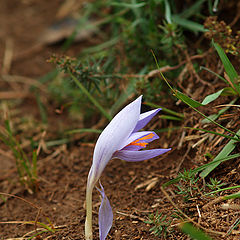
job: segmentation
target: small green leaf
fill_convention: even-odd
[[[192,107],[196,108],[200,106],[202,106],[204,105],[192,99],[186,95],[177,90],[175,92],[176,97],[177,97],[185,103],[190,105]]]
[[[180,229],[185,233],[189,235],[192,239],[199,240],[213,240],[203,232],[200,230],[194,227],[192,224],[188,223],[183,223],[185,224],[180,225]]]
[[[230,140],[221,151],[213,160],[213,163],[214,164],[212,164],[201,172],[200,175],[203,179],[204,178],[217,167],[220,163],[220,162],[216,161],[218,160],[228,156],[234,149],[236,146],[237,141],[235,140]],[[240,130],[237,130],[239,131],[235,134],[238,136],[240,134]],[[215,163],[214,163],[215,161],[217,162]]]
[[[225,89],[222,89],[217,92],[209,95],[203,100],[202,104],[205,105],[206,105],[211,102],[218,98],[222,93],[224,90]]]
[[[197,108],[197,107],[206,105],[215,100],[221,95],[224,90],[225,89],[222,89],[217,92],[210,95],[206,96],[202,103],[197,102],[197,101],[192,99],[186,95],[180,92],[181,91],[176,91],[175,94],[176,96],[184,102],[185,102],[191,105],[192,107]]]

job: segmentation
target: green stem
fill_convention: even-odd
[[[239,140],[239,136],[234,132],[226,128],[210,118],[205,115],[192,106],[186,102],[184,101],[187,105],[191,107],[191,108],[202,116],[210,121],[219,127],[225,130],[226,131],[227,131],[232,134],[238,138],[238,142]]]
[[[81,90],[88,98],[98,109],[106,118],[110,121],[112,118],[104,109],[95,99],[88,91],[80,81],[69,71],[69,73],[74,81]]]
[[[234,186],[221,189],[216,190],[209,193],[205,194],[206,196],[209,195],[224,191],[233,189],[240,188],[240,185],[236,186]]]

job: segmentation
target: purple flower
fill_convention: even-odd
[[[137,132],[142,128],[162,109],[157,109],[140,114],[142,95],[134,101],[121,110],[112,120],[102,132],[98,139],[94,150],[92,166],[89,173],[86,194],[86,209],[87,213],[85,227],[85,234],[86,240],[92,240],[92,192],[95,185],[99,179],[103,171],[107,164],[111,159],[116,158],[128,161],[140,161],[152,158],[171,150],[169,149],[156,149],[139,151],[147,146],[152,141],[159,138],[155,132],[151,131],[145,131]],[[104,240],[106,237],[112,225],[113,217],[112,210],[109,201],[105,195],[103,187],[101,185],[101,190],[99,190],[102,196],[102,200],[99,212],[99,226],[100,240]]]

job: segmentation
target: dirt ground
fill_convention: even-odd
[[[0,197],[0,239],[28,239],[31,233],[36,227],[42,232],[41,224],[36,226],[36,221],[52,226],[53,232],[43,233],[34,239],[84,239],[85,210],[84,205],[87,175],[90,168],[94,145],[92,141],[86,142],[80,141],[77,137],[69,143],[49,148],[42,147],[38,162],[39,190],[32,195],[19,184],[13,154],[1,142],[0,149],[0,192],[13,195]],[[149,214],[157,211],[170,212],[175,208],[160,188],[162,184],[177,176],[179,170],[196,167],[202,161],[201,154],[206,147],[194,149],[189,148],[189,142],[178,145],[182,137],[181,128],[169,137],[167,133],[159,134],[160,138],[154,145],[165,148],[172,147],[173,149],[169,154],[139,163],[128,163],[118,160],[111,160],[105,170],[101,180],[113,208],[114,218],[113,226],[107,239],[123,240],[128,239],[134,240],[141,239],[165,239],[152,235],[149,231],[150,226],[144,222],[148,219]],[[45,45],[38,42],[45,29],[57,20],[57,15],[62,4],[60,0],[49,1],[43,0],[0,0],[0,66],[2,66],[1,84],[2,92],[8,92],[7,98],[16,100],[18,104],[13,107],[16,111],[15,115],[25,115],[37,122],[40,116],[37,104],[29,89],[29,85],[5,81],[13,76],[17,79],[28,79],[30,83],[48,73],[54,67],[46,61],[54,53],[62,54],[61,45]],[[55,114],[58,107],[54,103],[48,102],[47,110],[49,115],[48,127],[44,138],[38,131],[38,126],[30,126],[31,130],[29,134],[35,134],[36,140],[44,140],[53,139],[59,130],[71,126],[80,127],[75,119],[72,123],[64,114]],[[226,231],[227,227],[240,215],[231,209],[223,213],[214,205],[211,216],[207,216],[208,208],[201,213],[207,217],[198,223],[206,221],[205,228],[220,231]],[[216,175],[225,175],[224,181],[239,184],[240,159],[228,163],[218,168]],[[100,199],[96,190],[94,196],[94,223],[93,227],[96,240],[98,235],[98,229],[97,216]],[[75,56],[90,43],[86,40],[76,43],[65,53],[70,56]],[[168,239],[189,239],[176,229],[169,235]],[[236,229],[236,233],[226,238],[222,235],[213,235],[215,239],[240,239]],[[172,189],[168,192],[183,210],[185,204],[173,194]],[[216,226],[212,219],[218,219],[219,215],[223,216]],[[200,207],[207,204],[207,200],[198,203]],[[153,125],[158,120],[156,116],[152,121]],[[30,137],[24,130],[18,135],[25,134]],[[6,59],[6,54],[10,54],[10,60]],[[197,220],[195,208],[193,216]],[[192,206],[187,206],[190,213]],[[27,141],[25,145],[30,145]],[[192,114],[187,111],[186,114]],[[14,91],[15,95],[11,95]],[[224,226],[228,221],[228,225]],[[221,143],[216,148],[220,147]]]

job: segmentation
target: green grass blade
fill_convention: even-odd
[[[47,112],[44,105],[41,100],[39,92],[35,91],[35,95],[39,110],[42,122],[45,124],[47,124],[48,120]]]
[[[157,129],[153,131],[157,133],[170,132],[175,131],[181,129],[181,127],[169,127],[171,128],[167,128]]]
[[[226,157],[233,151],[236,146],[237,141],[235,140],[230,140],[221,151],[213,160],[213,164],[207,168],[203,170],[200,174],[201,177],[204,178],[216,168],[220,163],[221,162],[215,162],[218,160],[222,158]],[[235,134],[238,135],[240,134],[240,130],[237,130],[239,131]]]
[[[160,115],[159,117],[160,119],[164,119],[176,121],[182,121],[182,118],[177,117],[170,115]]]
[[[98,52],[103,50],[107,48],[111,48],[112,47],[118,43],[120,38],[118,37],[117,37],[110,39],[110,40],[96,46],[91,47],[87,48],[81,52],[81,55],[87,55],[89,54]]]
[[[180,17],[185,18],[189,18],[199,12],[200,9],[202,4],[207,0],[199,0],[197,1],[191,6],[187,8],[185,9],[187,10],[185,10],[179,14]]]
[[[193,22],[193,21],[182,18],[180,16],[176,15],[172,15],[172,20],[175,24],[179,25],[184,28],[185,28],[194,32],[204,32],[208,31],[204,28],[204,26],[196,22]]]
[[[116,101],[113,105],[110,110],[110,112],[112,116],[115,115],[122,105],[126,102],[130,95],[131,96],[135,91],[135,87],[138,80],[139,79],[134,78],[132,79],[131,79],[128,85],[127,84],[126,90],[122,93],[118,99],[118,101]]]
[[[180,229],[185,233],[189,235],[192,239],[197,240],[213,240],[203,232],[200,230],[194,227],[192,224],[188,223],[185,223],[180,225]]]
[[[116,2],[111,2],[110,5],[115,6],[129,8],[133,9],[138,8],[140,8],[146,5],[147,3],[144,2],[140,3],[132,3]]]
[[[204,129],[199,128],[185,127],[183,128],[197,130],[198,131],[202,131],[208,133],[210,133],[216,135],[223,136],[223,137],[237,141],[239,141],[239,139],[237,138],[231,137],[231,136],[219,133],[217,133],[217,132]]]
[[[212,41],[213,45],[218,53],[219,56],[224,66],[226,72],[230,80],[238,94],[240,95],[240,88],[239,84],[236,83],[237,79],[238,79],[238,75],[236,71],[228,58],[224,51],[220,46],[219,44],[213,42]]]
[[[206,195],[206,196],[220,192],[221,192],[234,189],[240,188],[240,185],[236,186],[234,186],[221,189],[218,189],[214,191],[208,193],[204,195]],[[222,198],[224,198],[224,200],[226,200],[228,199],[240,197],[240,193],[239,193],[232,195],[232,194]]]
[[[230,106],[226,106],[228,107],[225,107],[220,110],[219,111],[217,114],[213,114],[207,117],[214,121],[219,118],[220,114],[221,115],[230,108]],[[211,122],[207,119],[203,119],[202,122],[204,124],[209,123]],[[234,104],[237,100],[238,99],[236,99],[232,100],[229,104],[230,105]]]
[[[31,236],[32,237],[27,238],[27,240],[36,239],[38,239],[35,237],[39,237],[42,233],[50,232],[47,230],[41,230],[43,231],[39,231]],[[21,237],[20,239],[22,239]]]
[[[231,81],[235,81],[238,77],[238,75],[236,71],[228,58],[224,51],[220,46],[220,45],[214,42],[213,43],[212,41],[213,45],[217,51],[220,58],[223,64],[226,71],[226,72],[231,80]]]
[[[224,78],[218,74],[207,68],[203,66],[200,66],[200,70],[204,69],[205,70],[211,73],[216,76],[223,81],[228,84],[228,81]]]
[[[48,82],[48,81],[57,77],[59,73],[57,69],[55,69],[49,72],[45,75],[38,79],[38,81],[42,83],[42,84]]]
[[[227,236],[229,236],[233,230],[237,228],[240,223],[240,218],[239,218],[232,224],[234,225],[230,225],[232,226],[228,229],[226,237]]]
[[[103,131],[102,130],[96,129],[91,129],[84,128],[80,129],[76,129],[70,130],[65,132],[65,134],[69,134],[82,133],[87,133],[85,132],[90,133],[95,133],[99,134]]]
[[[225,196],[223,196],[223,199],[226,200],[240,198],[240,192],[236,193],[235,193]],[[240,187],[240,186],[239,185],[239,187]]]
[[[213,162],[213,161],[197,168],[193,170],[191,170],[195,173],[196,173],[205,169],[215,164],[215,163],[219,163],[219,164],[225,161],[228,161],[232,159],[240,157],[240,153],[236,153],[238,154],[234,154],[229,156],[223,157],[225,158],[217,159],[217,160]]]
[[[217,12],[218,10],[218,8],[219,0],[215,0],[213,5],[212,10],[213,12]]]
[[[171,24],[172,22],[171,12],[170,5],[168,1],[169,0],[164,0],[165,6],[165,18],[168,24]]]
[[[143,102],[143,104],[144,104],[151,107],[155,108],[159,108],[163,109],[160,111],[167,113],[178,117],[183,119],[184,118],[184,114],[179,113],[174,111],[158,105],[159,104],[155,104],[150,102]]]
[[[70,75],[76,84],[81,90],[95,106],[102,114],[104,116],[110,121],[112,118],[99,103],[88,91],[83,85],[73,74],[69,72]]]
[[[34,150],[32,153],[32,175],[35,181],[36,179],[37,181],[37,151]]]
[[[239,158],[240,157],[240,153],[236,154],[235,154],[222,158],[223,159],[219,159],[213,162],[213,161],[203,165],[204,166],[201,166],[192,170],[193,173],[197,173],[217,163],[221,164],[219,163],[230,160],[235,158]],[[170,185],[178,182],[181,178],[180,176],[177,177],[167,182],[162,185],[164,188]]]
[[[69,143],[70,140],[66,138],[61,138],[63,139],[59,139],[45,142],[46,147],[51,147],[60,145],[64,144]]]

